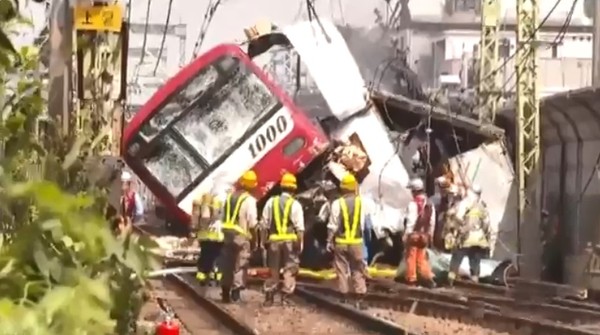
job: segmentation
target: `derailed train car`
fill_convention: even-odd
[[[308,189],[298,195],[304,202],[306,211],[317,214],[327,200],[335,196],[335,184],[343,172],[350,170],[359,178],[361,195],[370,198],[379,206],[373,218],[374,228],[369,247],[371,261],[378,254],[378,260],[393,265],[398,264],[402,249],[400,236],[404,228],[404,210],[410,198],[410,193],[405,186],[410,178],[416,175],[424,176],[428,183],[428,192],[434,193],[433,179],[440,175],[445,174],[465,185],[479,183],[484,189],[483,197],[490,209],[493,225],[499,235],[493,258],[503,262],[502,269],[513,259],[516,248],[516,235],[514,210],[516,203],[512,164],[503,141],[503,130],[492,126],[483,128],[469,117],[450,114],[445,110],[389,92],[369,90],[352,55],[339,31],[331,22],[304,22],[277,30],[256,38],[249,46],[248,53],[257,62],[261,62],[261,54],[276,45],[295,50],[298,75],[306,69],[318,90],[306,90],[296,79],[295,101],[307,114],[319,121],[330,137],[333,147],[320,165],[315,163],[312,170],[304,172],[303,179]],[[315,268],[325,267],[328,262],[324,252],[325,226],[319,215],[306,215],[315,220],[308,224],[310,236],[303,257],[303,265]],[[427,143],[431,143],[428,156],[423,149]]]
[[[299,58],[298,65],[307,69],[318,89],[307,93],[300,87],[287,97],[256,67],[244,61],[246,67],[266,85],[266,95],[277,99],[302,127],[297,134],[319,134],[317,144],[305,140],[294,152],[304,158],[284,160],[299,176],[299,199],[303,202],[308,222],[302,267],[320,270],[329,266],[329,256],[324,250],[326,229],[319,213],[326,209],[327,201],[335,197],[337,181],[343,172],[350,170],[359,178],[361,195],[372,199],[378,206],[372,218],[374,227],[368,247],[371,258],[395,266],[399,263],[402,249],[400,236],[404,228],[405,208],[411,197],[406,187],[411,176],[422,175],[428,182],[428,192],[434,193],[433,180],[437,175],[446,174],[467,185],[476,182],[484,187],[483,197],[490,209],[494,227],[500,232],[494,259],[509,260],[516,244],[516,232],[511,225],[513,218],[506,215],[515,204],[512,167],[502,144],[502,131],[494,127],[481,129],[470,118],[451,115],[443,110],[393,93],[369,90],[341,34],[332,23],[322,20],[302,23],[266,32],[249,42],[247,54],[258,64],[269,48],[279,45],[294,50]],[[181,143],[197,139],[177,129],[178,122],[195,113],[196,100],[207,106],[220,106],[222,101],[212,101],[200,80],[197,93],[184,88],[173,101],[163,106],[162,100],[171,99],[165,94],[159,94],[149,102],[147,117],[152,118],[161,105],[165,110],[171,104],[186,105],[170,112],[178,116],[164,118],[156,130],[150,120],[139,120],[133,125],[138,128],[126,132],[126,161],[164,205],[175,227],[186,227],[189,220],[191,195],[208,192],[219,183],[233,183],[244,169],[254,167],[262,171],[260,166],[235,164],[235,170],[219,159],[223,143],[217,141],[191,142],[216,158],[208,165],[202,153],[188,154],[194,146],[186,145],[186,151],[152,140],[163,132]],[[264,200],[273,187],[279,173],[288,166],[277,166],[278,158],[261,167],[269,167],[268,180],[257,195]],[[228,124],[227,113],[222,113],[218,123],[209,122],[207,128],[214,132]],[[231,73],[219,68],[216,82],[224,88]],[[242,137],[250,142],[261,135],[250,125]],[[150,130],[152,138],[145,141],[146,149],[134,140]],[[281,139],[264,157],[279,155],[275,152],[286,145]],[[299,112],[315,120],[314,127],[301,120]],[[229,150],[240,151],[245,147],[238,142],[232,142]],[[197,61],[197,66],[187,72],[200,70],[211,62]],[[153,159],[134,159],[144,153],[154,153]],[[181,84],[172,79],[170,89],[175,92]],[[233,86],[245,88],[247,79],[241,79]],[[153,169],[166,174],[164,178],[155,178]],[[171,180],[167,175],[174,173],[183,177]],[[263,261],[259,254],[254,261],[258,265]],[[229,46],[238,58],[245,58]],[[423,150],[425,143],[430,143],[430,149]],[[152,142],[160,144],[152,151]],[[170,189],[177,189],[181,194],[176,194]]]

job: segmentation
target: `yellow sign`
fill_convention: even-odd
[[[78,7],[74,9],[74,21],[75,29],[80,30],[107,31],[120,32],[122,25],[123,14],[121,5],[110,5],[106,6]]]

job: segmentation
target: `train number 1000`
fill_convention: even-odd
[[[276,118],[275,124],[269,125],[266,129],[262,130],[262,133],[255,137],[254,141],[250,143],[248,149],[253,157],[251,158],[256,158],[260,153],[264,151],[268,144],[274,143],[278,138],[282,134],[286,131],[288,126],[288,121],[282,114]]]

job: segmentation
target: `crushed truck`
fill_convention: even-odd
[[[189,225],[193,199],[206,192],[222,192],[231,188],[245,170],[252,168],[258,170],[260,182],[256,196],[263,201],[274,190],[283,170],[295,173],[299,180],[298,198],[304,205],[307,231],[301,264],[304,269],[321,270],[329,268],[330,256],[325,251],[326,229],[322,214],[330,200],[337,196],[337,182],[349,170],[358,177],[361,195],[378,204],[372,219],[374,227],[368,248],[372,261],[398,266],[402,252],[401,235],[404,228],[405,209],[411,197],[407,184],[413,176],[425,177],[429,194],[434,192],[433,180],[442,174],[467,186],[477,182],[483,189],[483,198],[489,207],[493,228],[499,232],[490,269],[483,269],[483,276],[505,271],[513,258],[517,243],[515,210],[516,204],[513,168],[501,129],[491,125],[483,127],[475,120],[453,113],[424,101],[414,100],[395,92],[376,89],[363,76],[341,33],[333,23],[323,20],[313,20],[280,28],[265,22],[245,31],[250,41],[243,45],[225,44],[211,49],[184,68],[153,95],[128,125],[124,133],[124,161],[161,203],[162,215],[173,231],[186,230]],[[296,86],[292,91],[283,89],[278,72],[263,70],[274,47],[289,51],[296,65],[296,76],[308,75],[315,86],[306,88],[296,77]],[[258,265],[262,259],[258,254],[253,261]]]

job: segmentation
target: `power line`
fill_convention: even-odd
[[[209,1],[207,8],[204,15],[204,19],[197,38],[193,51],[192,55],[192,59],[196,58],[204,41],[207,32],[213,19],[214,15],[219,7],[222,1],[220,0],[216,0],[215,2]]]
[[[576,5],[579,0],[574,0],[560,29],[557,35],[551,43],[552,45],[556,45],[562,43],[570,25],[573,17]],[[503,85],[503,90],[507,92],[511,92],[516,86],[516,82],[511,85],[510,89],[505,89],[505,87],[509,85],[511,81],[516,75],[516,71],[513,71],[510,75],[505,81]],[[543,22],[538,26],[538,31],[544,23],[548,18],[554,9],[556,9],[561,0],[558,0],[550,11],[545,18]],[[508,56],[503,64],[505,64],[516,55],[517,51],[509,57]],[[520,66],[524,60],[521,60]]]
[[[169,0],[168,8],[167,11],[167,15],[163,32],[162,39],[160,47],[155,66],[153,72],[153,76],[156,76],[157,70],[161,61],[162,55],[164,48],[167,33],[170,22],[170,20],[172,9],[173,0]]]
[[[548,20],[553,12],[554,12],[562,0],[557,0],[553,6],[540,23],[534,30],[534,31],[523,44],[518,47],[513,54],[505,58],[504,60],[497,68],[490,72],[490,76],[494,75],[505,67],[511,59],[515,58],[519,51],[519,50],[524,48],[524,44],[528,44],[534,42],[533,40],[536,34]]]
[[[142,45],[142,51],[139,62],[138,63],[138,68],[143,63],[145,56],[146,49],[147,45],[147,39],[149,24],[149,19],[152,0],[148,0],[145,19],[144,33]]]

